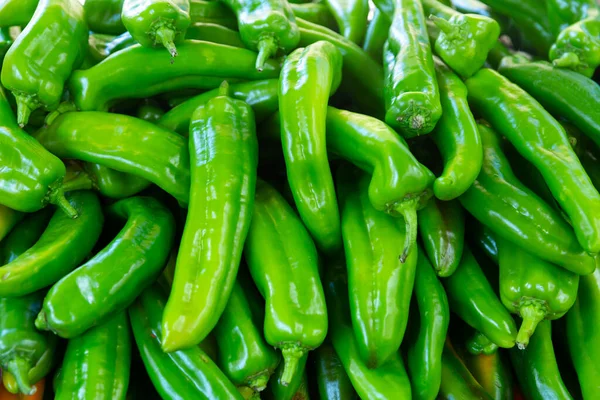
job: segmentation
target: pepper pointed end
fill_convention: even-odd
[[[162,44],[167,50],[171,55],[171,64],[175,63],[174,62],[174,58],[178,55],[176,47],[174,43],[175,38],[176,34],[175,30],[169,27],[165,26],[160,26],[155,32],[156,37],[155,42],[158,44]]]
[[[416,243],[417,235],[417,211],[418,199],[408,200],[395,206],[394,211],[403,216],[405,221],[405,239],[403,251],[399,258],[400,263],[405,263]]]
[[[219,96],[229,96],[229,92],[230,88],[229,84],[226,80],[222,82],[219,88]]]
[[[40,312],[37,316],[35,322],[35,326],[38,330],[43,331],[48,331],[49,327],[46,314],[44,311],[40,311]]]
[[[547,312],[546,307],[540,303],[536,302],[526,304],[520,307],[519,312],[523,320],[518,332],[516,340],[516,345],[520,350],[524,350],[527,346],[532,335],[533,335],[538,324],[545,319]]]
[[[30,362],[23,358],[17,357],[7,363],[7,369],[14,377],[17,383],[20,392],[26,395],[32,395],[36,393],[36,388],[30,384],[28,375],[30,370],[32,366]]]
[[[278,44],[273,36],[266,36],[259,40],[258,47],[258,55],[256,61],[256,68],[259,72],[263,72],[265,62],[270,58],[275,55],[278,49]]]
[[[295,344],[290,344],[283,348],[282,349],[283,358],[284,364],[284,369],[281,378],[281,384],[287,387],[294,377],[297,372],[298,367],[299,359],[304,356],[305,350],[301,348]]]

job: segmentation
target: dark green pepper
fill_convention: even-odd
[[[84,19],[83,5],[77,0],[41,0],[32,19],[18,37],[6,55],[2,66],[1,75],[2,85],[13,92],[17,101],[18,119],[19,126],[27,125],[31,112],[41,107],[51,110],[56,109],[60,103],[66,81],[74,70],[83,62],[88,46],[88,29]]]
[[[279,102],[282,144],[286,167],[287,176],[299,215],[321,251],[331,253],[341,249],[341,236],[340,219],[333,180],[330,170],[326,145],[326,128],[327,106],[329,98],[337,89],[340,83],[342,71],[342,58],[338,49],[331,42],[319,41],[305,48],[300,48],[291,53],[284,63],[279,81]]]
[[[28,24],[32,17],[40,0],[0,0],[0,27],[24,26]]]
[[[66,351],[59,374],[55,379],[55,400],[125,400],[129,382],[131,358],[131,341],[129,323],[126,312],[122,311],[114,314],[105,322],[68,341]]]
[[[154,102],[147,101],[140,105],[136,112],[136,117],[143,120],[156,124],[161,117],[166,113],[159,105]]]
[[[14,227],[17,224],[24,218],[25,214],[14,210],[3,205],[0,205],[0,241],[2,241],[10,232]]]
[[[563,121],[561,123],[565,129],[569,137],[569,141],[595,187],[600,191],[600,148],[587,136],[572,125]]]
[[[72,338],[105,321],[112,313],[121,311],[131,304],[142,291],[146,287],[157,278],[165,264],[173,241],[174,231],[174,221],[170,212],[154,198],[146,197],[133,197],[116,202],[108,208],[108,214],[127,222],[118,234],[108,245],[82,266],[65,276],[51,288],[44,300],[43,306],[35,322],[38,329],[51,331],[64,338]]]
[[[178,54],[175,44],[183,41],[186,35],[186,31],[191,23],[190,10],[190,0],[124,0],[121,13],[121,19],[123,24],[135,40],[143,46],[148,47],[164,46],[171,55],[171,57],[176,57]]]
[[[522,89],[495,71],[488,69],[483,69],[467,80],[469,104],[501,134],[505,136],[515,147],[520,154],[529,161],[539,170],[554,196],[571,220],[579,243],[586,251],[594,253],[600,251],[600,195],[593,185],[571,147],[564,129],[540,104]]]
[[[199,22],[191,25],[188,29],[186,35],[186,39],[203,40],[227,45],[236,47],[245,48],[245,46],[238,32],[225,26],[214,23],[204,22]]]
[[[495,400],[515,400],[513,391],[514,381],[513,374],[508,360],[502,351],[497,351],[490,354],[485,354],[473,355],[466,352],[463,355],[464,362],[467,367],[473,376],[488,394]]]
[[[359,45],[361,44],[365,35],[367,28],[369,9],[368,1],[364,0],[325,0],[325,3],[333,15],[336,21],[342,36]]]
[[[233,30],[238,30],[238,25],[235,14],[224,4],[219,1],[205,0],[190,0],[190,16],[193,23],[211,23],[223,26]]]
[[[598,7],[597,2],[593,0],[546,0],[546,9],[550,25],[554,34],[557,35],[563,30],[569,26],[578,22],[588,16],[588,13]]]
[[[235,387],[199,346],[195,346],[188,349],[166,353],[161,349],[162,325],[161,321],[167,298],[158,284],[154,284],[142,292],[138,299],[129,309],[130,320],[136,343],[151,380],[161,397],[165,399],[221,399],[242,400],[243,398]]]
[[[7,28],[0,28],[0,66],[1,66],[4,59],[5,55],[8,51],[10,47],[13,43],[13,39],[10,32],[10,28],[6,27]]]
[[[119,35],[125,32],[126,30],[121,18],[121,12],[123,8],[124,0],[85,0],[84,7],[85,19],[90,30],[96,33],[114,35]]]
[[[338,26],[336,20],[330,11],[330,10],[326,4],[317,2],[309,2],[302,4],[294,4],[290,2],[290,6],[296,18],[300,18],[310,22],[330,29],[336,31],[338,30]]]
[[[329,343],[325,343],[311,353],[311,369],[316,376],[316,382],[320,400],[352,400],[357,398],[356,393],[333,346]]]
[[[374,10],[373,17],[368,26],[363,45],[363,50],[379,63],[381,63],[383,58],[383,49],[389,34],[391,23],[388,17],[377,8]]]
[[[189,150],[191,169],[190,205],[180,246],[174,281],[163,319],[163,350],[170,351],[190,347],[202,341],[215,326],[226,305],[234,284],[252,214],[258,159],[258,146],[252,109],[245,102],[231,98],[228,94],[228,84],[224,82],[219,95],[198,108],[191,117]]]

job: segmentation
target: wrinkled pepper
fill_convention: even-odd
[[[333,346],[329,343],[325,343],[311,353],[311,368],[316,376],[316,381],[318,393],[321,400],[353,400],[357,398],[356,393]]]
[[[7,27],[18,26],[23,27],[29,23],[32,18],[40,0],[0,0],[0,27]]]
[[[359,45],[362,43],[367,27],[369,8],[368,1],[364,0],[325,0],[325,3],[333,15],[337,23],[341,35],[353,42]]]
[[[96,33],[114,35],[119,35],[125,32],[126,29],[121,18],[121,13],[123,8],[124,0],[85,0],[84,7],[85,19],[90,30]]]
[[[388,17],[377,8],[376,7],[373,13],[373,17],[370,22],[367,29],[363,45],[363,50],[379,63],[382,63],[383,57],[383,49],[389,34],[391,23]]]

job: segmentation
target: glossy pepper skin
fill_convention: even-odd
[[[175,43],[182,41],[185,37],[187,29],[191,23],[190,12],[190,0],[124,0],[122,7],[121,18],[123,24],[136,41],[145,47],[156,47],[161,45],[165,47],[172,57],[176,57],[178,53],[176,48]]]
[[[131,354],[131,338],[128,318],[126,311],[121,311],[114,314],[105,322],[76,337],[69,340],[59,375],[55,380],[55,400],[86,400],[90,399],[99,400],[124,400],[126,397],[130,374]]]
[[[508,358],[504,352],[496,351],[490,354],[485,354],[473,355],[468,353],[462,354],[463,359],[465,364],[473,376],[488,394],[495,400],[512,400],[515,398],[513,393],[514,381]]]
[[[32,19],[15,41],[6,55],[0,76],[3,86],[12,91],[17,101],[18,119],[19,126],[27,125],[31,112],[41,107],[51,110],[56,109],[60,102],[66,81],[74,70],[81,64],[87,51],[88,29],[84,19],[83,5],[77,0],[41,0]]]
[[[388,17],[377,8],[375,8],[373,15],[366,32],[364,42],[362,47],[365,52],[370,55],[373,59],[379,63],[381,63],[383,58],[383,49],[388,36],[391,23]]]
[[[90,30],[96,33],[114,35],[119,35],[125,32],[126,30],[121,18],[121,13],[123,6],[124,0],[86,0],[84,7],[85,19]]]
[[[520,154],[529,161],[539,170],[554,196],[571,220],[579,243],[586,251],[594,253],[600,251],[600,195],[593,185],[571,147],[564,129],[536,100],[519,87],[491,69],[483,69],[467,80],[469,104],[501,134],[505,136],[515,147]]]
[[[254,68],[256,54],[249,50],[213,43],[187,40],[178,45],[178,57],[177,62],[164,68],[158,68],[154,66],[163,64],[168,55],[151,49],[136,45],[112,55],[97,65],[87,70],[79,70],[73,73],[68,83],[69,90],[73,93],[76,106],[83,111],[106,111],[115,101],[130,98],[145,98],[161,93],[186,88],[211,89],[216,87],[226,78],[253,80],[275,78],[279,76],[279,65],[274,61],[267,61],[260,73]],[[196,61],[204,60],[201,64]]]
[[[267,344],[263,336],[262,329],[264,318],[264,306],[261,302],[260,297],[253,285],[249,274],[244,274],[240,272],[224,311],[214,331],[218,347],[218,364],[221,369],[236,386],[247,386],[257,392],[263,391],[266,387],[270,377],[279,364],[280,358],[273,348]]]
[[[321,345],[327,333],[327,310],[322,286],[318,271],[318,256],[316,248],[310,236],[290,206],[280,194],[269,184],[259,179],[257,182],[253,216],[244,248],[244,253],[252,277],[259,291],[266,301],[264,327],[264,335],[268,343],[283,350],[284,370],[281,380],[285,387],[296,374],[298,360],[309,351]]]
[[[427,31],[423,8],[420,1],[404,0],[397,0],[396,8],[389,33],[389,37],[384,48],[385,84],[385,92],[386,110],[385,121],[391,126],[399,130],[404,137],[409,138],[430,133],[442,115],[438,86],[434,69],[434,64]]]
[[[336,21],[341,35],[359,45],[362,43],[367,27],[369,8],[368,2],[364,0],[326,0],[325,3],[333,15]]]
[[[519,348],[525,348],[538,323],[545,319],[551,320],[561,318],[573,305],[576,299],[579,282],[579,276],[574,273],[533,256],[524,249],[504,239],[498,239],[500,278],[499,284],[502,303],[510,311],[521,316],[522,321],[517,338],[517,344]]]
[[[464,245],[465,219],[464,212],[459,202],[455,200],[446,202],[435,199],[431,199],[424,208],[418,212],[418,220],[419,230],[425,251],[437,275],[441,277],[448,277],[455,271],[461,261]]]
[[[537,327],[535,333],[531,338],[530,342],[526,349],[522,350],[515,347],[509,351],[513,368],[517,377],[519,384],[521,390],[527,399],[535,400],[554,399],[573,399],[560,376],[553,346],[551,332],[551,321],[541,321]]]
[[[269,58],[274,57],[280,48],[286,54],[298,46],[300,34],[293,12],[287,0],[222,0],[236,15],[238,22],[238,26],[242,39],[248,48],[259,53],[255,64],[257,71],[262,71],[265,63]]]
[[[191,399],[198,398],[243,400],[236,388],[198,345],[188,349],[167,353],[161,349],[162,325],[161,320],[167,299],[161,288],[155,283],[143,291],[137,300],[128,310],[131,324],[136,343],[151,380],[161,397],[167,399]]]
[[[16,211],[3,205],[0,205],[0,241],[2,241],[19,222],[24,218],[26,214]]]
[[[327,106],[329,98],[337,89],[340,83],[342,71],[342,55],[332,43],[320,41],[305,48],[296,49],[287,57],[283,66],[279,82],[279,103],[282,144],[286,167],[287,176],[299,215],[314,239],[319,249],[327,253],[335,252],[341,248],[341,236],[340,219],[334,185],[330,169],[326,146],[326,128]]]
[[[460,78],[455,74],[443,63],[435,57],[435,68],[443,113],[431,135],[439,150],[444,161],[444,170],[434,183],[434,195],[441,200],[450,200],[456,198],[465,192],[474,182],[481,169],[483,154],[481,142],[475,119],[472,114],[467,100],[467,88]]]
[[[588,16],[588,13],[595,11],[598,7],[597,3],[593,0],[546,0],[546,9],[551,29],[554,34],[557,35],[563,30],[569,26],[578,22]]]
[[[103,196],[115,199],[119,199],[135,195],[149,186],[151,182],[138,176],[121,172],[96,163],[85,163],[84,168],[85,172],[89,177],[92,183],[92,187]]]
[[[191,25],[186,32],[186,38],[189,39],[209,41],[236,47],[245,48],[245,46],[241,39],[239,32],[224,26],[215,23],[207,22],[199,22]]]
[[[400,221],[392,216],[376,210],[370,202],[368,190],[371,177],[363,172],[348,166],[343,166],[338,175],[337,183],[342,219],[342,231],[347,265],[349,301],[356,344],[362,360],[369,368],[376,369],[397,353],[406,329],[417,261],[417,252],[413,250],[403,262],[399,260],[399,243],[404,243],[406,234]]]
[[[0,27],[6,27],[19,26],[24,27],[31,19],[40,0],[0,0]]]
[[[407,359],[408,370],[412,386],[413,399],[435,399],[439,391],[442,377],[442,355],[450,319],[450,312],[447,295],[424,251],[419,247],[414,289],[414,296],[417,301],[420,319],[419,330],[415,340],[409,343]]]
[[[593,274],[580,277],[580,282],[577,299],[574,305],[566,315],[567,342],[573,364],[575,368],[584,399],[593,398],[600,388],[600,370],[597,360],[600,355],[597,344],[600,337],[600,270],[597,269]]]
[[[65,276],[51,288],[44,300],[43,306],[35,322],[38,329],[51,331],[64,338],[72,338],[105,321],[112,313],[121,311],[131,304],[142,291],[146,287],[157,278],[165,264],[173,241],[174,231],[174,219],[170,212],[154,198],[146,197],[132,197],[113,204],[107,210],[109,215],[120,220],[126,220],[124,227],[108,245],[82,266]]]
[[[191,347],[202,341],[215,326],[226,305],[234,284],[252,214],[258,159],[258,147],[252,110],[245,102],[231,98],[228,94],[228,86],[226,82],[222,85],[220,95],[212,99],[195,111],[192,117],[189,148],[191,181],[189,209],[178,255],[174,281],[163,319],[163,350],[170,351]]]
[[[0,296],[5,297],[23,296],[34,292],[53,284],[80,264],[92,249],[100,235],[104,219],[98,198],[91,191],[79,191],[68,194],[68,201],[80,214],[79,218],[73,220],[59,210],[55,211],[43,234],[37,242],[21,255],[10,262],[0,267],[0,272],[3,278],[0,282]]]
[[[501,347],[512,348],[515,344],[517,330],[513,319],[501,303],[469,248],[465,246],[461,263],[454,274],[442,281],[446,290],[451,310],[469,325],[481,332],[494,343]]]
[[[328,6],[323,3],[318,3],[306,2],[308,3],[298,4],[290,3],[294,16],[310,22],[327,28],[336,31],[338,30],[338,25]]]
[[[329,343],[325,343],[311,353],[311,368],[316,376],[316,381],[320,400],[352,400],[357,398],[356,393],[333,346]]]
[[[35,134],[36,139],[51,152],[61,158],[75,159],[98,164],[126,173],[138,176],[156,184],[174,197],[183,204],[187,204],[189,199],[189,158],[187,142],[185,138],[149,123],[130,116],[97,112],[72,112],[59,115],[51,125],[44,127]],[[93,120],[93,127],[88,126]]]
[[[339,256],[327,262],[324,268],[324,279],[330,322],[330,340],[351,382],[359,397],[366,400],[383,399],[411,399],[411,385],[399,352],[395,352],[386,363],[376,369],[370,369],[362,359],[352,328],[348,300],[347,284],[348,284],[343,257]]]

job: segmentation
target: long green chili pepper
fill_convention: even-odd
[[[105,166],[122,172],[138,176],[156,184],[172,195],[183,204],[187,204],[189,199],[189,157],[187,140],[181,136],[136,118],[123,115],[97,112],[68,112],[57,117],[51,125],[43,128],[35,134],[36,139],[51,152],[62,158],[76,159]],[[89,121],[94,121],[93,128],[89,127]]]
[[[164,46],[173,58],[178,55],[175,43],[181,42],[186,37],[186,31],[191,23],[190,12],[190,0],[124,0],[122,7],[121,18],[123,24],[135,40],[143,46],[148,47]]]
[[[316,376],[316,382],[320,400],[353,400],[357,398],[356,393],[333,346],[329,343],[325,343],[311,353],[311,368]]]
[[[385,91],[386,111],[385,120],[390,126],[400,129],[402,135],[408,138],[431,132],[442,115],[439,93],[423,9],[420,1],[406,0],[397,0],[389,36],[384,49],[385,83]]]
[[[569,26],[587,17],[589,12],[599,7],[594,0],[546,0],[546,9],[551,29],[554,34],[557,35],[563,30]]]
[[[385,42],[388,37],[391,24],[390,19],[377,8],[374,10],[373,17],[368,26],[363,45],[363,50],[379,63],[381,63],[383,58],[383,50]]]
[[[434,183],[434,195],[441,200],[450,200],[456,198],[465,192],[474,182],[481,169],[483,152],[476,122],[469,108],[467,97],[467,88],[460,78],[436,57],[435,65],[437,80],[439,87],[440,97],[443,113],[431,135],[437,146],[444,160],[444,170]]]
[[[298,213],[320,250],[329,253],[341,249],[341,236],[340,219],[333,180],[330,170],[326,146],[326,123],[328,99],[337,89],[340,83],[342,71],[342,58],[338,49],[331,42],[319,41],[305,48],[300,48],[291,53],[284,63],[279,81],[279,104],[281,123],[281,135],[287,175]]]
[[[241,38],[239,32],[224,26],[215,23],[203,22],[198,22],[189,27],[186,34],[186,39],[201,40],[213,42],[241,48],[246,48]]]
[[[467,80],[469,104],[514,145],[518,152],[535,166],[541,173],[553,194],[572,222],[578,241],[585,250],[594,253],[600,251],[600,195],[593,185],[571,147],[564,129],[540,104],[522,89],[491,69],[483,69]]]
[[[375,369],[370,369],[363,361],[352,328],[348,298],[346,269],[343,257],[338,259],[330,260],[324,268],[325,277],[324,281],[330,322],[330,339],[337,354],[352,384],[360,398],[365,400],[386,399],[411,399],[411,385],[399,352],[392,354],[386,363]]]
[[[131,351],[131,340],[127,315],[125,310],[112,315],[107,321],[74,338],[69,340],[60,372],[56,380],[55,392],[57,400],[122,400],[126,398],[130,375]]]
[[[284,382],[282,379],[285,372],[285,364],[281,362],[269,382],[268,388],[264,391],[264,396],[261,392],[261,397],[270,400],[296,400],[294,397],[296,393],[302,384],[308,357],[307,353],[298,360],[297,371],[289,382]]]
[[[32,18],[40,0],[0,0],[0,27],[24,26],[27,25]]]
[[[368,1],[364,0],[325,0],[325,3],[333,15],[336,21],[342,36],[359,45],[362,43],[367,27],[369,8]]]
[[[18,115],[17,119],[20,126],[27,125],[31,112],[41,107],[51,110],[58,108],[63,92],[65,83],[72,71],[82,63],[87,50],[88,32],[84,18],[83,5],[77,0],[41,0],[32,19],[18,37],[6,55],[1,72],[2,85],[14,93],[17,103]]]
[[[226,78],[253,80],[274,78],[279,75],[279,65],[274,61],[268,61],[260,73],[254,68],[256,54],[249,50],[213,43],[187,40],[178,45],[178,61],[167,68],[154,68],[163,62],[168,55],[136,45],[112,55],[97,65],[87,70],[75,71],[68,82],[76,106],[83,111],[107,110],[115,101],[130,98],[145,98],[164,92],[187,88],[211,89],[218,86]],[[196,60],[204,60],[201,64]]]
[[[330,11],[327,5],[323,3],[314,2],[309,2],[301,4],[295,4],[290,2],[290,6],[296,18],[301,18],[314,24],[320,25],[332,30],[337,31],[338,27],[336,20]]]
[[[352,167],[346,166],[341,168],[337,183],[342,219],[342,230],[348,273],[348,285],[349,299],[356,345],[363,362],[370,368],[378,368],[397,353],[406,329],[417,260],[417,252],[413,250],[405,260],[399,261],[396,244],[404,241],[407,234],[397,219],[374,208],[369,199],[369,185],[372,177],[361,171],[355,171]]]
[[[199,346],[195,346],[188,349],[165,353],[161,347],[162,328],[161,320],[167,299],[160,287],[155,283],[143,291],[139,298],[129,309],[130,320],[136,343],[151,380],[159,394],[166,399],[221,399],[242,400],[243,398],[235,387]]]
[[[419,248],[414,290],[414,295],[418,305],[420,320],[418,335],[414,341],[409,343],[407,360],[408,366],[408,372],[411,379],[413,399],[435,399],[440,387],[442,376],[442,355],[450,318],[450,313],[447,296],[443,287],[436,275],[423,250]]]
[[[51,331],[64,338],[72,338],[105,321],[112,313],[121,311],[131,304],[142,291],[146,287],[158,277],[167,259],[173,241],[174,231],[174,220],[170,212],[154,198],[146,197],[133,197],[116,202],[108,208],[108,214],[120,220],[126,220],[125,225],[113,240],[90,260],[64,277],[51,288],[44,300],[43,306],[35,322],[38,329]]]
[[[457,201],[444,202],[436,199],[431,199],[424,208],[418,212],[418,222],[420,234],[426,253],[430,260],[437,275],[441,277],[448,277],[455,271],[461,261],[464,244],[465,220],[464,211]]]
[[[233,286],[242,253],[243,244],[248,231],[252,214],[258,156],[258,147],[252,110],[245,102],[231,98],[228,94],[228,86],[226,82],[221,86],[221,93],[194,112],[190,128],[190,156],[191,172],[190,205],[178,257],[174,281],[163,319],[163,350],[170,351],[190,347],[200,342],[213,329],[225,307]]]
[[[90,30],[96,33],[114,35],[119,35],[125,32],[126,29],[121,18],[121,12],[123,8],[124,0],[85,0],[84,7],[85,19]]]

